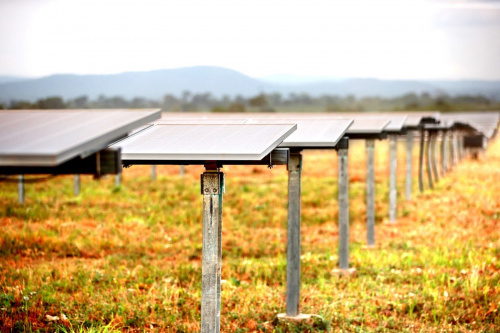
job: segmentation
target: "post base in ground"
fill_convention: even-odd
[[[277,315],[278,320],[286,321],[291,322],[295,322],[312,321],[316,318],[324,319],[321,316],[313,314],[305,314],[301,313],[296,316],[289,316],[285,313],[282,313]]]
[[[356,269],[355,268],[351,268],[345,269],[336,268],[331,271],[333,275],[337,275],[343,277],[355,277],[357,273]]]

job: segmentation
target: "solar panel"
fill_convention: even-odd
[[[0,166],[42,166],[49,167],[56,166],[68,160],[78,156],[84,157],[103,149],[113,142],[125,136],[133,129],[159,118],[162,113],[158,110],[147,109],[147,110],[20,110],[0,111]]]
[[[453,113],[445,114],[441,115],[441,120],[443,121],[461,123],[470,125],[478,131],[482,133],[485,137],[490,138],[495,132],[498,126],[498,123],[500,119],[500,114],[497,112],[469,112],[465,113]]]
[[[157,124],[111,146],[112,147],[122,147],[122,160],[181,161],[199,160],[204,161],[216,160],[220,161],[229,160],[241,160],[252,161],[261,160],[275,148],[298,127],[294,124]]]
[[[248,122],[265,123],[297,123],[297,130],[284,140],[279,146],[285,148],[316,148],[327,147],[334,148],[346,132],[349,127],[354,121],[351,119],[296,119],[298,118],[291,119],[282,118],[278,119],[261,119],[257,120],[253,119],[249,119]]]
[[[200,119],[188,118],[178,118],[172,119],[166,118],[162,118],[162,119],[155,121],[154,124],[211,124],[242,124],[247,122],[247,118],[235,119],[219,119],[215,118],[211,119],[204,118]]]

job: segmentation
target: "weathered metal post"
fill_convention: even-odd
[[[185,167],[186,166],[182,165],[180,167],[180,177],[183,178],[185,173]]]
[[[441,176],[444,177],[447,171],[447,150],[446,139],[447,135],[445,130],[443,130],[441,136]]]
[[[24,179],[24,175],[19,175],[18,178],[18,201],[20,204],[24,204],[25,200],[25,192]]]
[[[431,144],[433,134],[429,130],[428,134],[428,138],[426,146],[426,165],[428,180],[428,184],[430,189],[433,189],[433,179],[432,174],[431,155],[432,155]]]
[[[343,138],[339,143],[337,147],[338,151],[338,199],[339,241],[339,268],[338,272],[342,274],[347,274],[354,273],[355,269],[349,268],[349,189],[348,166],[348,149],[349,143],[348,138]]]
[[[152,181],[156,180],[157,176],[156,169],[156,165],[151,165],[151,180],[154,180]]]
[[[453,150],[453,164],[456,165],[458,164],[458,134],[455,130],[455,132],[453,132],[452,140]]]
[[[419,175],[418,173],[419,179],[418,177],[419,185],[419,189],[421,193],[424,191],[423,176],[424,171],[423,170],[424,153],[425,135],[425,130],[421,127],[420,134],[420,139],[419,160]]]
[[[202,289],[201,312],[201,332],[204,333],[220,332],[220,305],[222,249],[222,209],[224,186],[224,174],[216,167],[206,167],[206,171],[201,176],[201,192],[203,196],[203,234],[202,257]]]
[[[375,244],[375,188],[374,165],[374,151],[375,141],[372,139],[368,139],[366,142],[367,168],[366,189],[366,204],[367,226],[367,243],[368,247],[373,247]]]
[[[119,173],[115,175],[115,186],[120,186],[121,182],[121,173]]]
[[[433,133],[431,137],[430,136],[431,161],[432,169],[434,176],[435,181],[437,182],[439,181],[439,177],[437,164],[436,151],[437,136],[437,132],[433,131]]]
[[[393,224],[396,220],[397,214],[397,135],[389,135],[390,165],[389,188],[389,222]]]
[[[464,154],[463,143],[464,136],[462,132],[461,131],[458,135],[458,147],[459,157],[459,161],[461,161],[465,158]]]
[[[300,266],[301,244],[301,182],[302,156],[299,150],[290,152],[290,159],[288,165],[288,217],[287,230],[288,234],[287,239],[287,281],[286,304],[286,317],[297,317],[300,311],[299,307],[300,297]]]
[[[76,174],[74,176],[74,195],[77,196],[80,194],[80,182],[81,180],[80,175]]]
[[[450,169],[453,169],[455,165],[455,155],[456,153],[455,148],[454,135],[454,131],[451,131],[449,135],[450,145]]]
[[[407,137],[406,135],[407,142],[406,149],[407,147],[406,160],[406,200],[411,200],[412,190],[412,186],[413,186],[412,182],[413,166],[413,158],[412,154],[413,148],[413,132],[411,131],[407,131]]]

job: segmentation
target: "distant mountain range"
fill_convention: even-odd
[[[322,77],[299,77],[287,75],[281,75],[259,79],[250,77],[236,71],[219,67],[199,66],[192,67],[141,72],[131,72],[108,75],[81,75],[63,74],[34,79],[0,76],[0,102],[7,102],[13,100],[34,100],[51,96],[58,96],[68,99],[84,96],[94,99],[100,95],[111,96],[121,96],[126,98],[143,97],[153,99],[160,99],[166,94],[180,96],[185,90],[194,93],[210,93],[216,96],[227,95],[231,96],[240,95],[247,97],[256,95],[263,92],[268,93],[278,92],[285,95],[305,93],[315,96],[325,94],[342,96],[352,94],[358,97],[370,96],[391,97],[401,96],[407,93],[418,93],[427,92],[431,94],[446,93],[453,95],[460,94],[481,95],[500,100],[500,81],[438,81],[359,79],[345,79]]]

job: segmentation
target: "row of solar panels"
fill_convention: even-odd
[[[341,272],[349,271],[349,204],[347,168],[347,138],[367,139],[371,144],[367,146],[368,167],[367,180],[367,223],[368,245],[374,243],[374,205],[373,140],[391,135],[390,146],[391,157],[390,194],[390,221],[396,218],[396,135],[407,134],[407,140],[411,144],[413,130],[421,130],[420,167],[422,171],[423,143],[428,131],[428,147],[436,131],[458,131],[478,134],[488,139],[495,134],[499,118],[499,113],[442,115],[434,112],[405,114],[387,113],[370,114],[362,113],[330,114],[210,114],[166,114],[162,119],[159,110],[125,111],[67,111],[0,111],[0,173],[90,173],[99,174],[120,172],[122,162],[128,164],[204,164],[207,171],[202,176],[201,186],[204,204],[203,222],[202,323],[202,332],[218,332],[220,325],[220,291],[222,194],[224,187],[224,175],[217,170],[220,165],[229,163],[242,164],[251,163],[286,164],[289,172],[289,181],[287,277],[287,309],[285,317],[297,317],[299,313],[300,285],[300,191],[301,149],[331,148],[339,150],[339,179],[338,183],[339,225],[339,267]],[[446,142],[446,135],[441,142]]]
[[[428,128],[451,130],[456,128],[480,133],[488,139],[495,134],[499,118],[499,112],[440,114],[436,112],[400,113],[258,113],[254,114],[240,113],[227,114],[207,113],[167,113],[161,118],[160,110],[91,110],[37,111],[0,111],[0,166],[6,167],[35,166],[55,166],[76,157],[83,158],[101,150],[132,133],[128,138],[110,146],[122,148],[122,159],[127,160],[171,161],[216,160],[260,160],[276,147],[293,148],[334,148],[343,136],[351,138],[382,138],[388,134],[402,134],[405,130],[418,128],[427,123]],[[142,126],[146,126],[138,131],[133,131]]]

